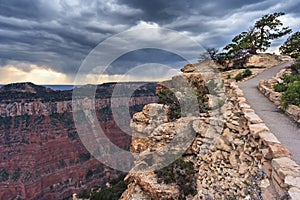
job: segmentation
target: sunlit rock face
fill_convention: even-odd
[[[109,180],[117,176],[118,172],[102,164],[89,153],[81,141],[74,124],[72,109],[72,91],[55,91],[29,83],[15,84],[5,86],[0,89],[0,173],[0,199],[12,199],[18,197],[25,199],[63,199],[69,197],[74,193],[79,193],[81,190],[90,188],[97,185],[103,185]],[[97,117],[100,125],[109,139],[116,145],[128,151],[131,141],[131,136],[121,130],[115,121],[110,109],[111,98],[110,97],[115,84],[104,84],[97,87],[95,103]],[[145,104],[158,101],[155,95],[155,84],[149,84],[137,89],[130,99],[129,106],[131,115],[140,110]],[[123,119],[119,116],[118,123],[128,123],[119,121]],[[119,100],[122,101],[122,97],[118,96]],[[88,126],[85,131],[90,131]]]
[[[223,97],[218,86],[208,91],[204,88],[213,85],[209,80],[213,77],[207,72],[201,73],[197,65],[188,65],[181,71],[185,72],[180,76],[188,79],[203,99],[197,99],[199,104],[205,105],[208,109],[199,110],[198,114],[194,113],[183,115],[175,119],[170,117],[170,109],[174,109],[171,105],[157,104],[147,104],[142,111],[134,114],[131,122],[132,134],[131,150],[136,156],[135,166],[129,173],[125,179],[129,185],[122,197],[123,200],[144,199],[242,199],[248,198],[260,199],[260,191],[259,184],[264,181],[268,182],[260,167],[260,160],[262,156],[259,148],[265,148],[259,145],[259,141],[249,130],[249,123],[261,123],[261,121],[254,113],[250,113],[249,107],[238,86],[225,83]],[[186,150],[182,152],[182,159],[186,162],[193,162],[195,171],[194,184],[187,182],[167,183],[161,180],[156,173],[157,169],[167,158],[165,148],[171,151],[177,147]],[[168,88],[179,88],[178,81],[178,76],[157,86],[157,94]],[[195,193],[183,196],[182,192],[188,191],[183,185],[196,185]],[[173,172],[165,172],[166,180],[179,175]],[[190,134],[194,138],[187,146],[183,146]],[[171,145],[175,137],[180,142],[178,146]],[[183,98],[187,96],[175,92],[176,96]],[[158,113],[154,118],[152,113]],[[214,101],[215,96],[220,98]],[[218,85],[217,80],[214,84]]]

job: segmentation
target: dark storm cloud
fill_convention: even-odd
[[[2,1],[0,5],[0,14],[1,16],[18,18],[23,19],[41,20],[49,16],[50,16],[50,10],[45,7],[42,3],[38,1],[26,0],[18,1],[20,0],[10,0],[8,1]]]
[[[140,9],[144,11],[143,16],[146,20],[168,22],[172,21],[176,18],[183,16],[197,15],[214,16],[221,16],[226,14],[237,8],[239,8],[245,5],[256,3],[262,1],[256,0],[251,0],[247,1],[235,0],[226,1],[222,0],[206,1],[192,0],[182,1],[178,0],[176,1],[146,0],[119,0],[119,2],[125,3],[130,6]]]
[[[142,65],[146,63],[157,63],[162,65],[171,66],[176,68],[183,67],[181,66],[176,66],[176,63],[182,63],[180,64],[187,62],[185,59],[178,55],[171,52],[166,51],[162,50],[147,48],[149,49],[145,49],[128,52],[128,53],[121,56],[112,63],[105,71],[109,74],[121,74],[130,70],[139,65]]]
[[[114,5],[102,6],[105,5],[97,2],[90,5],[82,1],[78,1],[78,5],[69,5],[62,1],[44,2],[46,1],[30,1],[9,1],[1,3],[0,8],[0,44],[1,62],[6,63],[10,60],[23,61],[51,67],[58,71],[65,73],[75,73],[81,62],[90,51],[101,41],[112,34],[124,30],[129,27],[125,24],[115,24],[111,21],[118,21],[118,18],[125,19],[130,16],[130,12],[136,15],[137,10],[131,9],[126,10],[127,7],[109,8]],[[113,9],[123,9],[121,12]],[[110,19],[110,21],[105,21],[105,19]]]
[[[205,1],[193,0],[175,0],[171,1],[155,0],[105,0],[91,1],[77,0],[69,1],[55,0],[51,1],[37,0],[11,0],[7,1],[0,1],[0,66],[14,61],[35,64],[48,67],[68,75],[75,74],[81,63],[89,52],[100,42],[112,35],[139,25],[143,22],[155,26],[169,28],[184,33],[201,44],[205,47],[215,47],[220,48],[230,41],[234,35],[249,28],[255,20],[267,13],[283,11],[287,13],[287,21],[292,28],[298,28],[300,2],[289,0],[284,1],[272,0],[251,0],[247,1],[235,0],[226,1],[222,0]],[[127,56],[122,59],[124,70],[128,68],[125,66],[133,63],[133,57]],[[120,61],[111,66],[115,67],[115,73],[122,73],[122,67]],[[144,54],[134,55],[143,58]],[[175,59],[172,55],[166,59]],[[113,74],[113,67],[109,72]],[[277,46],[281,41],[276,41]],[[143,62],[138,59],[138,63]],[[292,17],[295,21],[290,20]]]

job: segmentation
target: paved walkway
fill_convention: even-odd
[[[300,164],[300,126],[298,125],[291,119],[286,115],[279,109],[260,92],[257,87],[260,80],[266,80],[271,78],[282,69],[282,68],[291,64],[291,62],[287,62],[283,64],[272,68],[265,71],[254,78],[244,82],[238,84],[243,91],[246,98],[250,105],[261,118],[270,129],[273,134],[279,139],[279,141],[291,151],[293,160]]]

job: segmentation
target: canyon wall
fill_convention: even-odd
[[[5,98],[1,97],[0,110],[0,199],[51,199],[55,200],[68,198],[74,193],[79,193],[81,190],[105,184],[109,180],[115,177],[120,173],[105,166],[93,157],[88,152],[80,140],[73,121],[72,104],[71,100],[63,101],[45,101],[42,97],[29,99],[24,97],[31,97],[37,92],[34,89],[22,91],[16,95],[19,99]],[[98,97],[95,101],[95,107],[98,119],[101,126],[110,140],[118,146],[124,149],[128,149],[131,142],[131,137],[119,129],[111,113],[110,108],[111,99],[106,97]],[[152,85],[139,90],[140,95],[134,95],[130,100],[129,106],[131,114],[140,110],[145,104],[157,101],[157,97],[147,90],[153,90]],[[4,91],[11,95],[16,91]],[[69,92],[63,98],[70,99]],[[106,92],[106,88],[102,89],[97,93]],[[123,101],[121,96],[118,101]]]

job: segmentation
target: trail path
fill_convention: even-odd
[[[250,105],[270,129],[273,134],[279,139],[279,141],[291,151],[293,160],[300,164],[300,126],[298,125],[291,119],[286,115],[279,109],[260,92],[257,87],[260,80],[266,80],[271,78],[274,76],[284,67],[291,65],[291,62],[286,62],[286,63],[279,65],[267,70],[253,78],[247,81],[239,83],[239,87],[243,90],[245,97]]]

